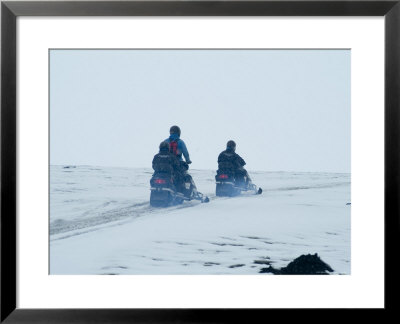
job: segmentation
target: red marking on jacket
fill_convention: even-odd
[[[175,141],[171,141],[169,144],[169,151],[175,155],[178,155],[178,143]]]

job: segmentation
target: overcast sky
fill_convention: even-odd
[[[313,171],[350,172],[350,115],[350,50],[50,50],[50,164],[145,167],[150,167],[153,156],[157,153],[160,142],[169,136],[169,128],[173,125],[179,126],[193,162],[191,169],[217,169],[217,155],[225,148],[226,142],[231,139],[237,143],[237,152],[247,161],[247,170],[284,171]]]

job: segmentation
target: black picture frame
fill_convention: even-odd
[[[16,98],[16,44],[17,39],[16,20],[18,16],[384,16],[385,24],[385,160],[385,216],[385,306],[383,310],[375,309],[377,319],[396,311],[396,296],[399,279],[395,262],[399,252],[400,208],[399,184],[400,180],[400,36],[400,0],[350,0],[346,1],[326,0],[315,0],[303,1],[299,0],[219,1],[168,1],[131,1],[1,1],[1,8],[1,251],[1,323],[169,323],[201,323],[206,322],[219,323],[224,322],[228,323],[237,322],[244,316],[249,323],[258,318],[272,320],[270,313],[288,310],[254,309],[21,309],[16,307],[17,294],[16,277],[17,268],[16,261],[17,236],[16,231],[17,153]],[[309,311],[317,311],[312,309],[304,310],[291,309],[299,319],[310,316]],[[371,319],[371,311],[366,314]],[[337,318],[343,319],[341,314]]]

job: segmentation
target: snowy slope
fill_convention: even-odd
[[[63,166],[52,166],[50,176],[50,274],[256,274],[269,264],[277,268],[283,267],[301,254],[316,253],[335,270],[334,274],[350,274],[350,174],[269,172],[249,172],[254,182],[265,190],[261,196],[244,196],[233,198],[215,198],[214,170],[190,170],[200,192],[210,195],[211,203],[187,202],[179,206],[164,209],[150,208],[149,203],[149,182],[151,175],[151,169],[110,168],[86,166],[67,167]]]

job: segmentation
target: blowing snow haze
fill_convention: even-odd
[[[122,166],[148,169],[161,141],[168,137],[170,125],[179,125],[182,131],[181,137],[186,143],[193,163],[190,168],[216,170],[218,154],[225,149],[226,141],[233,139],[237,144],[237,152],[247,161],[247,170],[275,171],[350,172],[350,50],[50,50],[50,164],[55,165],[79,165]]]

